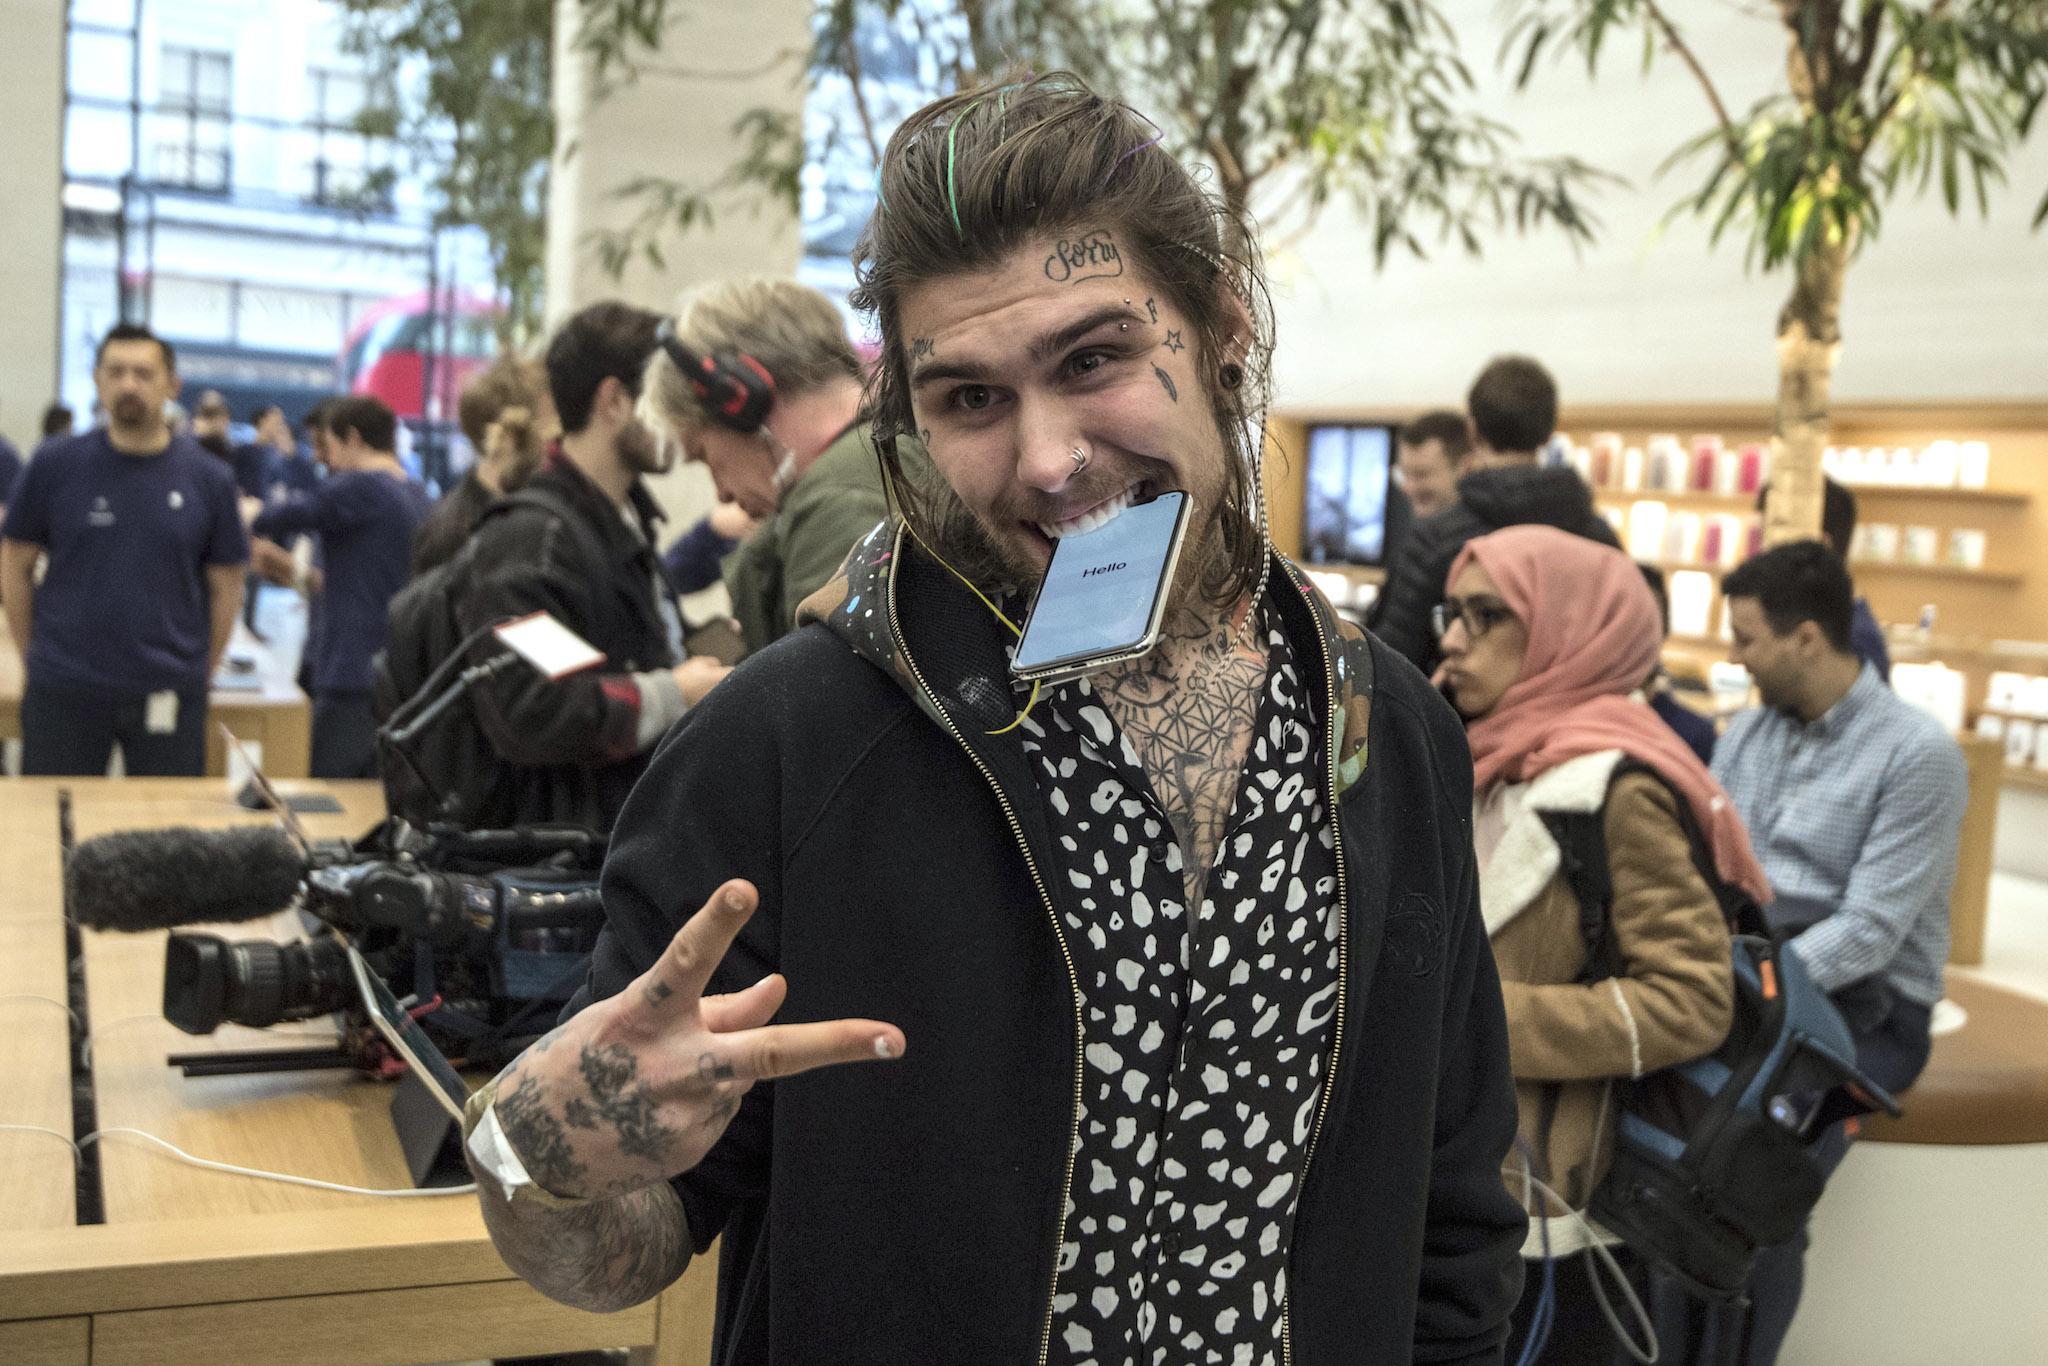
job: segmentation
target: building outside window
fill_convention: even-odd
[[[362,131],[358,121],[373,91],[362,71],[315,67],[308,69],[306,120],[314,142],[307,199],[319,205],[370,209],[388,213],[392,206],[388,179],[379,177],[389,159],[374,157],[373,140]]]
[[[232,61],[228,53],[167,44],[161,50],[157,103],[151,120],[154,151],[153,178],[161,185],[224,195],[230,187],[232,160],[230,148]]]

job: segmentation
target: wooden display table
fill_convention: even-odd
[[[32,1126],[72,1135],[69,1015],[56,784],[0,782],[0,922],[0,1075],[6,1079],[0,1124]],[[62,1141],[46,1133],[0,1130],[0,1229],[69,1229],[75,1221],[73,1154]]]
[[[1864,1142],[1982,1146],[2048,1143],[2048,1002],[1958,973],[1950,975],[1946,995],[1968,1013],[1959,1029],[1934,1039],[1927,1067],[1901,1100],[1905,1113],[1899,1120],[1880,1115],[1865,1122]]]
[[[240,740],[262,746],[261,763],[267,775],[282,778],[301,778],[310,771],[310,702],[292,679],[279,674],[268,655],[257,647],[256,688],[215,688],[209,699],[206,774],[217,777],[227,772],[224,743],[213,721],[224,723]],[[4,621],[0,619],[0,741],[21,738],[20,708],[24,684],[22,663]],[[238,635],[237,651],[248,650]]]
[[[696,1363],[708,1359],[715,1261],[709,1256],[656,1301],[612,1316],[591,1315],[550,1302],[513,1275],[491,1248],[474,1195],[383,1199],[303,1188],[192,1168],[134,1136],[111,1134],[98,1145],[105,1223],[75,1226],[72,1154],[49,1134],[0,1132],[0,1170],[7,1174],[0,1226],[0,1361],[15,1366],[177,1366],[276,1358],[314,1366],[373,1366],[626,1346],[643,1362]],[[207,1039],[181,1034],[160,1017],[165,932],[125,935],[84,931],[82,941],[98,1127],[141,1129],[207,1159],[377,1189],[407,1189],[410,1178],[387,1113],[393,1089],[350,1072],[304,1072],[188,1079],[164,1063],[166,1053],[299,1047],[333,1038],[317,1021],[262,1030],[227,1027]],[[70,790],[76,837],[170,824],[221,827],[266,819],[233,806],[219,780],[41,780],[0,781],[0,846],[8,888],[0,902],[0,991],[65,998],[58,815],[59,789]],[[65,1012],[42,1001],[0,1001],[8,1084],[0,1099],[0,1121],[71,1131]],[[383,814],[374,783],[286,785],[337,795],[345,812],[304,818],[314,837],[355,836]],[[229,936],[294,938],[297,918],[212,930]]]

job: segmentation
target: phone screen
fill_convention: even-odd
[[[1177,557],[1187,495],[1171,491],[1131,507],[1100,528],[1059,540],[1018,646],[1011,668],[1020,675],[1073,662],[1126,652],[1141,647],[1154,632]]]

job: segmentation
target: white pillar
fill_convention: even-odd
[[[45,0],[0,0],[0,118],[0,166],[6,167],[7,191],[0,195],[0,299],[5,301],[8,326],[0,331],[0,429],[26,453],[34,442],[42,409],[57,396],[59,377],[59,306],[62,276],[62,143],[66,58],[64,5]]]
[[[791,274],[797,263],[801,244],[794,216],[781,205],[722,202],[712,223],[662,237],[663,267],[637,255],[617,280],[604,270],[587,239],[594,230],[626,227],[641,206],[615,198],[618,188],[646,175],[704,187],[722,178],[744,151],[732,129],[745,111],[763,106],[803,119],[802,61],[810,42],[812,0],[749,0],[743,4],[670,6],[685,13],[672,24],[660,51],[637,55],[638,79],[600,94],[592,63],[573,50],[580,0],[558,0],[554,99],[558,146],[549,193],[546,318],[550,327],[589,302],[616,297],[664,312],[689,283],[739,273]],[[689,466],[652,482],[671,515],[671,531],[684,529],[711,505],[709,476]]]

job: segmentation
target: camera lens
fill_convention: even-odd
[[[172,934],[166,946],[164,1016],[180,1030],[197,1035],[210,1034],[224,1022],[259,1027],[314,1017],[341,1009],[351,997],[351,979],[345,948],[334,938],[284,944],[258,940],[231,941],[205,934]]]

